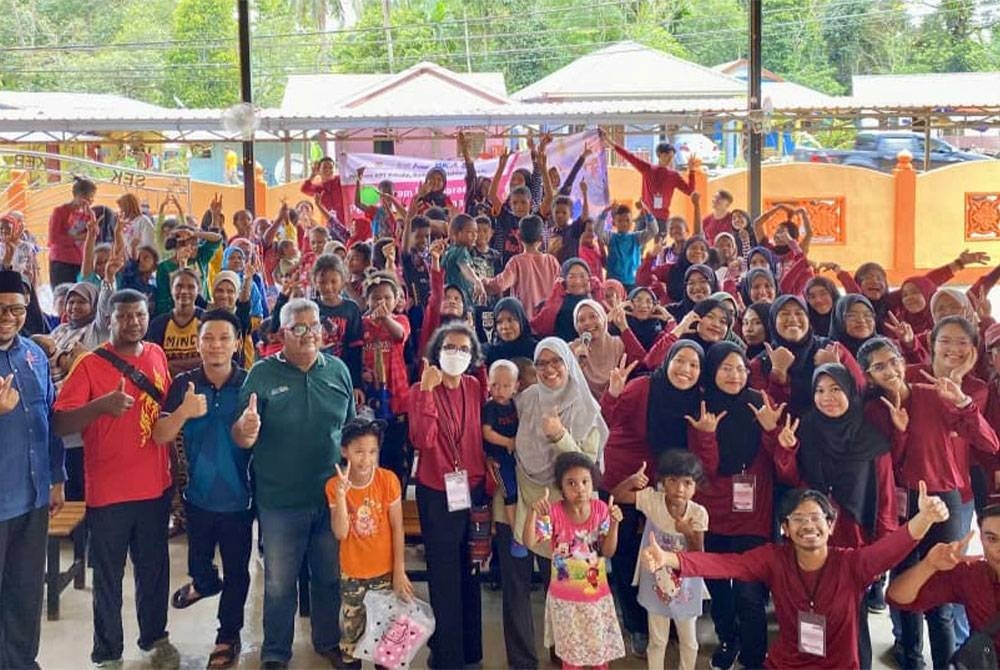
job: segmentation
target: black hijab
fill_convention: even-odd
[[[700,317],[704,317],[715,309],[719,309],[726,314],[728,327],[726,333],[720,341],[729,341],[728,337],[732,330],[733,315],[732,312],[726,304],[715,298],[706,298],[694,306],[692,310]],[[696,330],[681,336],[681,339],[697,343],[706,353],[716,342],[711,342],[704,340]]]
[[[765,332],[765,342],[771,342],[773,335],[771,328],[769,315],[770,303],[762,302],[756,302],[749,305],[748,310],[755,313],[762,324]],[[764,343],[752,345],[748,343],[746,353],[748,359],[753,359],[765,351]],[[743,338],[747,339],[744,333]]]
[[[864,339],[859,339],[848,334],[846,327],[846,315],[850,308],[859,303],[864,305],[873,315],[877,319],[873,305],[866,297],[860,294],[851,293],[843,296],[838,299],[832,311],[833,316],[830,325],[829,338],[844,345],[855,357],[858,350],[864,342],[878,335],[877,329],[873,329],[872,335]]]
[[[687,449],[688,424],[684,415],[697,416],[700,411],[701,392],[697,383],[689,390],[680,390],[673,386],[667,375],[667,369],[672,359],[682,350],[686,348],[693,350],[698,356],[700,362],[704,365],[704,352],[701,346],[688,340],[679,340],[670,349],[665,360],[650,376],[649,385],[647,417],[647,442],[656,460],[667,449]]]
[[[670,270],[667,277],[667,288],[669,297],[681,303],[686,297],[685,283],[687,278],[687,273],[690,267],[694,265],[687,257],[688,250],[693,244],[698,243],[704,244],[709,251],[710,255],[712,245],[702,235],[694,235],[685,241],[678,259],[676,263]]]
[[[635,336],[647,351],[652,348],[653,345],[659,337],[663,328],[663,323],[659,318],[651,317],[641,320],[630,314],[626,316],[629,327]],[[655,305],[657,301],[654,293],[649,289],[645,287],[637,287],[628,293],[628,299],[632,300],[641,292],[647,293],[652,299]],[[620,334],[617,329],[612,323],[612,327],[608,330],[613,334]]]
[[[841,296],[840,292],[835,283],[827,277],[819,276],[814,276],[808,280],[803,291],[804,298],[806,296],[807,311],[814,333],[820,336],[829,336],[830,327],[834,308],[838,300]],[[822,287],[829,293],[831,300],[831,310],[826,314],[821,314],[813,309],[808,300],[808,296],[810,289],[818,285]]]
[[[879,496],[874,459],[890,450],[888,439],[865,418],[863,401],[851,374],[844,366],[837,364],[826,364],[816,368],[812,380],[813,394],[821,377],[830,376],[849,398],[848,412],[837,418],[826,417],[815,405],[803,416],[799,432],[800,446],[797,456],[799,473],[809,487],[828,494],[867,531],[869,539],[874,536]]]
[[[781,337],[776,326],[777,313],[788,303],[793,301],[806,311],[805,300],[796,295],[785,294],[778,297],[770,308],[768,322],[772,338],[771,342],[774,347],[784,347],[790,350],[794,356],[794,360],[788,372],[790,385],[789,409],[794,415],[798,416],[811,405],[812,389],[812,376],[815,369],[814,357],[817,351],[830,343],[829,339],[816,336],[810,326],[803,338],[797,342],[791,342]],[[760,355],[762,363],[762,372],[766,375],[770,375],[771,363],[766,353]]]
[[[737,343],[725,341],[714,344],[707,350],[703,372],[704,397],[708,411],[717,414],[723,411],[727,412],[716,430],[720,460],[718,472],[724,476],[737,475],[749,468],[756,458],[761,446],[761,431],[755,415],[748,407],[748,403],[759,408],[763,403],[762,395],[758,391],[751,389],[747,383],[737,395],[731,395],[721,390],[716,384],[716,374],[723,361],[731,354],[737,353],[743,365],[750,367],[742,349]]]
[[[556,317],[555,328],[555,335],[567,342],[575,340],[578,336],[575,323],[574,312],[577,305],[581,301],[590,297],[589,289],[586,295],[575,295],[566,293]],[[586,262],[576,256],[567,260],[561,264],[561,275],[564,281],[572,268],[577,265],[585,269],[589,278],[590,269]]]
[[[779,295],[778,285],[773,272],[765,268],[753,268],[743,276],[738,287],[741,296],[745,304],[748,305],[755,301],[751,297],[751,290],[754,280],[762,276],[766,278],[771,284],[774,289],[775,298]]]
[[[499,300],[493,308],[494,320],[498,319],[502,312],[508,313],[518,321],[520,328],[520,335],[513,341],[505,341],[500,338],[495,329],[493,339],[486,352],[486,362],[489,366],[498,359],[511,359],[522,357],[532,361],[538,340],[531,334],[529,322],[522,304],[516,297],[506,297]]]
[[[686,284],[691,275],[696,274],[702,275],[709,282],[709,295],[718,291],[718,279],[716,274],[709,266],[702,264],[689,264],[687,270],[683,273],[681,286],[682,298],[678,301],[667,305],[666,309],[674,318],[678,322],[689,312],[695,308],[696,303],[688,296]]]

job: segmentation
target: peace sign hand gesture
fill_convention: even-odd
[[[921,374],[931,383],[922,383],[914,384],[916,387],[934,390],[942,401],[951,403],[960,408],[964,408],[972,401],[970,397],[965,394],[960,385],[953,379],[949,377],[936,377],[921,369]]]
[[[952,570],[959,564],[968,560],[964,555],[967,547],[974,535],[974,531],[970,531],[963,539],[947,543],[939,543],[933,546],[928,552],[925,558],[934,569],[940,572],[944,572]]]
[[[899,432],[904,432],[908,429],[909,419],[908,411],[902,407],[901,395],[897,393],[893,402],[884,396],[880,398],[881,402],[885,404],[888,409],[893,424]]]
[[[901,320],[893,313],[889,312],[887,321],[884,325],[885,329],[903,344],[909,347],[914,343],[915,335],[912,327],[908,322]]]
[[[638,360],[634,361],[630,364],[626,365],[627,361],[627,354],[623,354],[618,366],[610,371],[608,392],[612,397],[616,398],[620,397],[623,392],[629,377],[639,362]]]
[[[338,479],[337,478],[336,494],[339,502],[343,502],[346,498],[346,495],[350,488],[350,484],[349,477],[351,469],[351,464],[349,460],[344,468],[342,470],[339,464],[335,464],[335,468]]]
[[[785,414],[785,426],[778,435],[778,443],[784,448],[790,450],[794,449],[798,442],[796,434],[800,421],[799,417],[792,420],[791,414]]]
[[[701,432],[711,433],[715,432],[720,421],[727,415],[727,411],[716,414],[707,411],[706,401],[702,401],[700,409],[701,411],[698,420],[686,414],[685,418],[691,426]]]
[[[786,403],[781,403],[775,407],[766,393],[763,393],[763,404],[759,409],[748,402],[748,406],[754,414],[762,429],[769,432],[777,428],[779,418],[786,407]]]

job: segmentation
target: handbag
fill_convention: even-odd
[[[952,656],[949,661],[949,668],[956,670],[998,670],[1000,666],[994,637],[1000,630],[1000,614],[996,614],[982,630],[974,631],[966,641]]]

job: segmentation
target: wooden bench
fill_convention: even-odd
[[[75,589],[80,590],[85,588],[86,567],[84,522],[86,511],[85,502],[67,502],[58,514],[50,518],[48,532],[46,581],[47,587],[47,619],[51,621],[60,619],[60,594],[72,580]],[[60,568],[60,555],[61,541],[72,540],[74,548],[74,558],[69,568],[64,573]]]
[[[419,516],[416,501],[403,499],[402,506],[404,535],[405,543],[411,545],[422,544],[423,542]]]

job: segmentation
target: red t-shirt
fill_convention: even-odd
[[[341,222],[346,224],[347,218],[344,203],[343,191],[340,176],[335,176],[332,178],[322,182],[318,185],[308,179],[304,181],[300,189],[302,193],[311,196],[320,195],[320,200],[324,208],[333,213],[338,217]]]
[[[158,498],[172,483],[169,459],[169,446],[156,444],[151,437],[153,428],[160,415],[161,405],[130,381],[126,380],[125,391],[135,399],[134,405],[120,417],[102,415],[88,425],[82,432],[84,447],[85,497],[88,507],[101,507],[117,503]],[[56,412],[78,409],[93,400],[117,389],[123,375],[108,362],[93,353],[81,358],[69,374],[57,397],[54,408]],[[165,395],[171,381],[165,354],[159,346],[146,342],[140,356],[120,356],[138,369]]]
[[[714,245],[715,238],[719,233],[726,232],[733,234],[734,232],[732,225],[732,213],[729,212],[720,219],[711,214],[703,218],[702,224],[704,236],[710,245]]]
[[[71,203],[66,203],[55,208],[50,217],[48,232],[48,239],[50,260],[60,262],[78,265],[82,263],[82,250],[83,244],[82,237],[79,242],[71,235],[71,231],[76,234],[86,233],[87,213]]]
[[[394,414],[405,414],[408,410],[409,385],[404,355],[405,344],[410,335],[410,323],[405,315],[394,314],[393,319],[403,328],[404,336],[401,341],[394,341],[387,329],[370,317],[366,316],[362,319],[363,335],[363,344],[362,373],[366,381],[374,378],[375,372],[376,351],[381,351],[382,361],[387,387],[390,393],[390,406]]]

